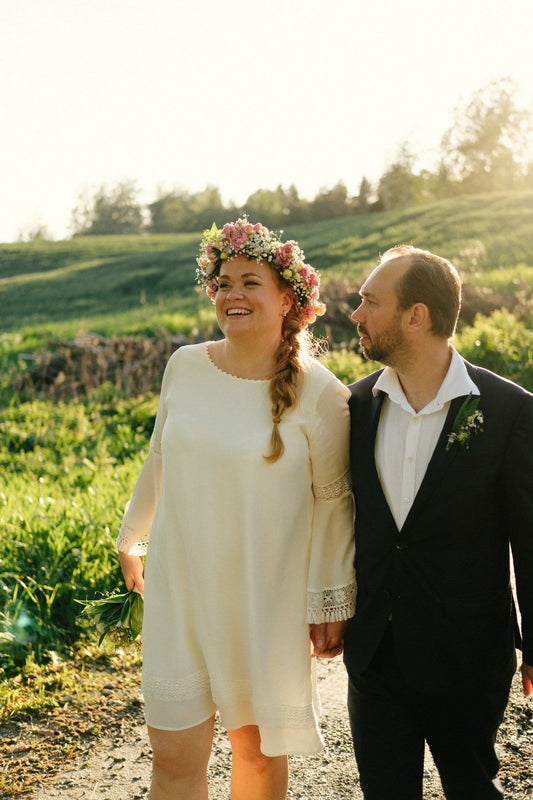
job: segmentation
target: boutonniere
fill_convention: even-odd
[[[452,430],[448,435],[445,451],[449,451],[455,442],[457,442],[468,450],[471,436],[483,431],[482,425],[484,421],[483,413],[477,409],[480,400],[479,396],[473,397],[471,392],[461,405],[453,423]]]

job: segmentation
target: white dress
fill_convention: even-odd
[[[202,723],[217,711],[226,730],[252,724],[259,726],[263,754],[315,753],[323,746],[318,727],[319,705],[307,623],[347,619],[353,615],[355,598],[353,526],[354,510],[349,473],[349,434],[348,389],[317,361],[304,376],[297,406],[286,412],[279,426],[286,452],[275,464],[266,462],[272,428],[268,380],[243,380],[219,370],[210,359],[207,343],[179,348],[170,358],[163,377],[160,401],[149,452],[124,516],[117,544],[120,551],[143,554],[150,534],[145,567],[142,686],[147,724],[159,729],[180,730]]]

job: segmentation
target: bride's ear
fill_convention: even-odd
[[[289,312],[293,305],[293,299],[290,293],[286,292],[283,297],[281,310],[282,316],[286,316],[288,312]]]

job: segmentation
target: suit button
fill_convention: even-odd
[[[399,550],[408,548],[408,545],[404,543],[397,543],[395,546],[395,548]]]

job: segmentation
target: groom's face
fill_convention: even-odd
[[[405,270],[399,262],[405,260],[398,258],[388,262],[384,262],[377,267],[360,289],[361,303],[350,316],[356,324],[360,338],[359,345],[365,357],[394,367],[399,358],[406,354],[407,344],[402,325],[403,313],[398,304],[395,289],[396,279]]]

